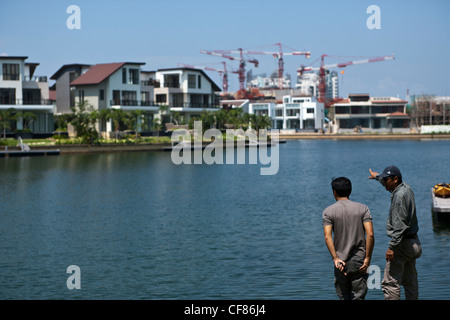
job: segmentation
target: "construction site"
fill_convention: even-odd
[[[222,79],[222,98],[259,100],[264,99],[275,99],[284,95],[294,95],[315,96],[319,102],[324,103],[326,111],[335,102],[340,101],[337,74],[333,69],[341,69],[350,66],[368,63],[378,62],[395,59],[393,55],[352,60],[336,63],[326,64],[324,59],[336,57],[327,54],[323,54],[309,65],[300,64],[296,71],[297,75],[297,81],[294,87],[290,75],[285,73],[284,56],[302,56],[306,59],[310,59],[311,51],[299,51],[278,43],[269,46],[278,49],[269,51],[261,50],[245,50],[241,48],[230,50],[201,50],[200,53],[217,57],[223,60],[234,61],[238,63],[238,68],[231,67],[224,61],[220,62],[222,68],[215,68],[199,65],[179,64],[179,66],[218,72]],[[268,77],[264,76],[254,76],[251,70],[247,72],[247,64],[257,68],[261,62],[253,56],[266,55],[274,57],[277,61],[277,69]],[[237,74],[240,89],[233,93],[229,92],[229,74]],[[313,65],[320,62],[319,66]],[[339,55],[340,59],[345,58]]]

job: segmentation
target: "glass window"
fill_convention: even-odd
[[[13,81],[19,80],[19,76],[20,72],[19,69],[19,64],[14,64],[4,63],[3,66],[3,80],[15,80]]]
[[[129,79],[128,84],[139,84],[139,70],[137,69],[129,69]]]
[[[189,74],[188,77],[188,88],[196,88],[196,79],[195,75],[191,74]]]

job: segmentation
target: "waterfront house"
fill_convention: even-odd
[[[191,117],[199,117],[203,110],[216,111],[220,109],[219,101],[215,92],[220,92],[221,90],[202,69],[184,68],[176,68],[158,69],[155,75],[155,79],[159,86],[154,88],[155,103],[158,105],[167,105],[172,113],[175,112],[179,113],[182,119],[187,123]]]
[[[55,80],[56,94],[55,92],[56,108],[56,113],[59,114],[68,113],[72,113],[70,108],[75,106],[75,95],[74,88],[69,85],[73,81],[89,69],[92,65],[84,64],[66,64],[56,71],[50,78],[51,80]]]
[[[273,100],[261,101],[251,101],[248,106],[248,111],[250,114],[265,115],[272,119],[272,128],[276,129],[280,129],[280,132],[292,132],[306,130],[316,131],[324,128],[324,107],[323,103],[319,103],[314,96],[306,96],[286,95],[282,97],[282,101],[277,103]]]
[[[330,117],[333,122],[334,126],[333,132],[341,132],[352,131],[356,128],[360,128],[364,131],[382,131],[410,132],[410,117],[406,112],[407,101],[398,98],[390,97],[372,97],[368,94],[349,94],[348,98],[333,104],[330,108]]]
[[[140,62],[121,62],[119,63],[111,63],[97,64],[92,66],[85,72],[69,83],[72,91],[73,91],[75,104],[85,101],[95,109],[99,111],[110,108],[115,109],[121,109],[125,111],[130,111],[139,110],[143,112],[144,121],[148,123],[152,123],[154,115],[159,112],[159,107],[153,104],[150,94],[152,84],[146,80],[141,81],[141,66],[145,64]],[[108,132],[114,131],[111,121],[101,121],[98,125],[98,130]]]
[[[10,131],[15,131],[24,134],[24,131],[30,131],[34,133],[48,134],[53,132],[54,128],[54,121],[53,117],[54,111],[54,106],[49,98],[49,85],[46,76],[41,76],[35,75],[35,71],[39,63],[25,62],[29,58],[25,56],[0,56],[0,110],[13,110],[12,113],[24,115],[33,115],[35,116],[19,117],[11,125]]]

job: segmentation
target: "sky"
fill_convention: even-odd
[[[390,55],[394,54],[395,60],[351,66],[344,69],[335,68],[339,75],[339,96],[346,97],[352,93],[368,93],[372,96],[391,96],[406,99],[407,89],[411,95],[429,94],[450,96],[450,0],[409,1],[353,0],[318,0],[314,1],[292,0],[118,0],[0,0],[0,55],[29,56],[27,61],[40,63],[34,75],[52,76],[63,64],[81,63],[89,64],[132,61],[145,63],[142,70],[154,70],[177,67],[184,64],[222,69],[222,62],[226,62],[229,70],[238,70],[238,62],[200,53],[200,50],[230,50],[277,51],[276,43],[283,44],[283,52],[310,50],[311,58],[306,60],[304,56],[284,56],[285,71],[296,82],[296,71],[301,65],[319,67],[321,54],[327,54],[324,64],[329,64]],[[245,68],[254,74],[271,73],[277,69],[277,60],[269,55],[249,55],[244,58],[260,60],[258,68],[248,63]],[[66,12],[70,4],[80,7],[80,29],[69,29],[66,24],[74,12]],[[366,20],[374,18],[372,11],[366,12],[370,5],[379,6],[379,29],[369,29]],[[239,86],[237,74],[229,73],[229,91],[237,90]],[[222,82],[219,72],[205,71],[221,88]]]

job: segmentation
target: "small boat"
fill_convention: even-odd
[[[432,195],[432,209],[434,212],[441,213],[450,213],[450,184],[442,183],[438,183],[433,187],[431,191]]]
[[[445,198],[450,197],[450,184],[444,183],[438,183],[433,187],[433,191],[436,196]]]

